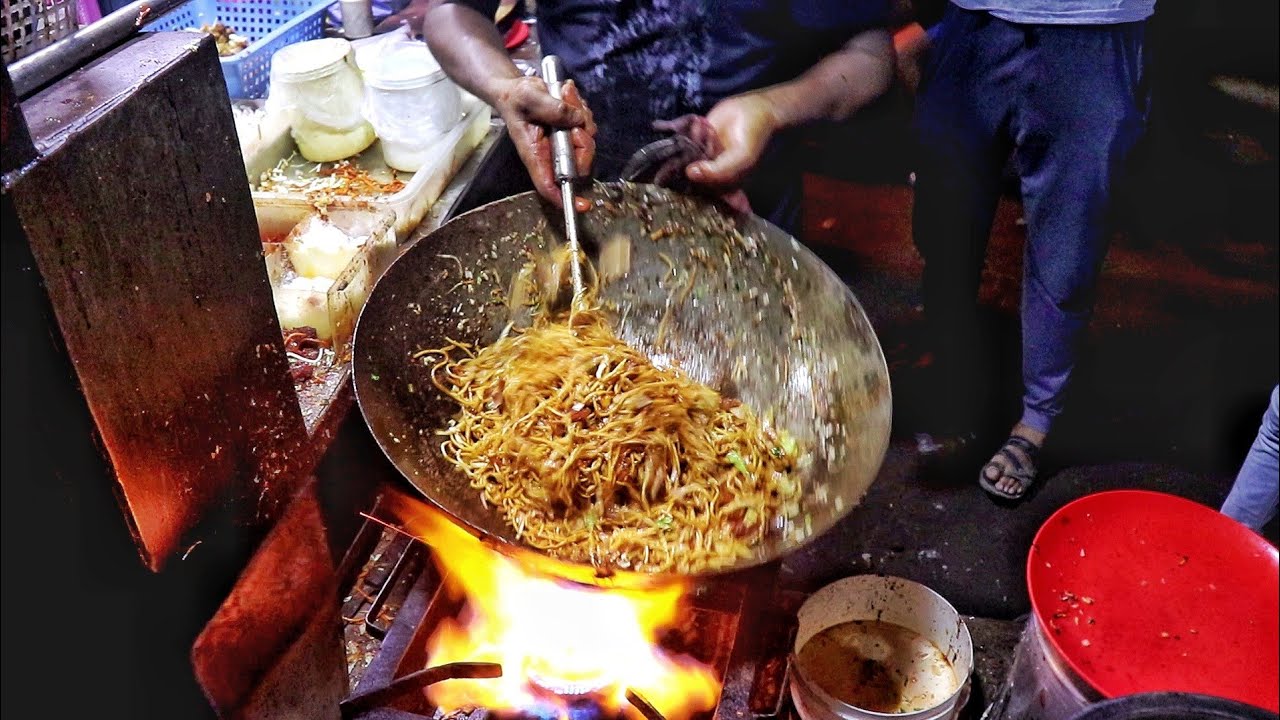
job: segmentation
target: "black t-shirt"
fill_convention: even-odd
[[[574,80],[597,120],[597,157],[593,175],[602,179],[615,179],[632,153],[659,136],[650,126],[655,119],[668,119],[704,110],[701,84],[707,61],[706,0],[540,0],[537,4],[537,33],[543,54],[560,56],[568,76]],[[475,8],[490,18],[497,9],[498,0],[452,0]]]
[[[716,102],[731,95],[793,79],[863,31],[888,24],[892,0],[540,0],[537,4],[538,36],[544,54],[557,54],[594,112],[597,124],[595,178],[615,179],[631,154],[659,136],[650,128],[654,119],[669,119],[690,113],[706,114]],[[789,136],[777,137],[746,188],[756,212],[794,232],[798,213],[800,163]],[[499,0],[451,0],[473,7],[491,18]]]
[[[794,79],[826,56],[837,50],[859,33],[888,25],[892,8],[890,0],[707,0],[709,9],[708,67],[703,79],[704,100],[713,103],[728,96]]]

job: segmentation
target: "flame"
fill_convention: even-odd
[[[427,688],[428,699],[443,711],[482,707],[492,710],[532,711],[541,716],[569,717],[566,700],[536,690],[531,677],[544,687],[592,689],[606,711],[617,713],[631,707],[625,696],[628,688],[638,693],[668,720],[682,720],[715,706],[721,687],[712,670],[689,657],[670,657],[657,644],[658,633],[673,624],[684,610],[688,587],[679,583],[643,589],[601,588],[575,584],[539,574],[513,558],[497,552],[432,508],[400,494],[390,496],[390,509],[407,532],[429,544],[451,595],[467,600],[461,616],[441,622],[427,642],[430,666],[454,662],[491,662],[503,665],[503,677],[491,679],[461,679],[439,682]]]

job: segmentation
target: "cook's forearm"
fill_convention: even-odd
[[[434,56],[454,82],[490,105],[495,105],[504,82],[521,77],[521,73],[510,60],[501,37],[492,21],[470,7],[446,2],[433,3],[424,16],[423,34]]]
[[[890,86],[895,71],[892,39],[887,31],[875,30],[859,34],[837,52],[828,56],[796,80],[767,88],[761,92],[773,107],[777,127],[781,130],[820,120],[843,121],[883,94]]]

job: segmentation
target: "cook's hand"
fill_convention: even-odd
[[[411,0],[407,6],[385,18],[377,24],[373,30],[374,34],[382,34],[393,31],[406,24],[409,26],[412,35],[417,36],[421,35],[423,19],[430,5],[429,0]]]
[[[688,152],[678,152],[670,158],[655,172],[652,182],[661,186],[680,186],[672,181],[674,175],[688,177],[688,169],[692,164],[717,159],[724,151],[724,146],[716,130],[705,117],[689,114],[670,120],[657,120],[652,125],[655,130],[681,136],[693,143]],[[711,193],[739,212],[752,213],[746,194],[739,188],[726,187],[715,187]]]
[[[771,104],[761,94],[749,93],[728,98],[716,104],[707,116],[708,123],[714,130],[723,148],[722,152],[712,158],[691,164],[686,171],[687,177],[694,183],[722,190],[737,187],[743,182],[758,162],[771,138],[779,126]]]
[[[552,98],[544,81],[535,77],[521,77],[507,81],[495,95],[495,107],[506,123],[509,134],[530,175],[537,192],[558,207],[562,206],[560,189],[555,179],[550,138],[551,129],[570,129],[578,175],[588,175],[594,159],[596,127],[590,110],[583,101],[574,83],[570,80],[563,85],[562,100]],[[586,198],[578,197],[575,204],[579,211],[587,211],[590,206]]]

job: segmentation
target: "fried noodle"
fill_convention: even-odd
[[[487,505],[498,508],[523,541],[556,557],[601,567],[642,571],[694,573],[729,566],[753,554],[753,547],[799,512],[798,452],[793,439],[766,426],[748,407],[672,369],[661,368],[616,336],[602,311],[586,308],[556,320],[541,314],[531,326],[479,350],[460,342],[418,355],[432,366],[435,385],[460,405],[460,411],[442,431],[442,454],[466,476]]]

